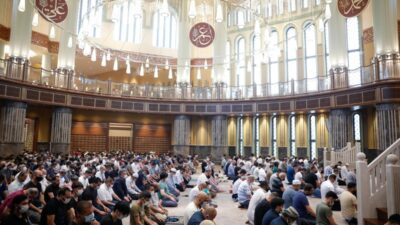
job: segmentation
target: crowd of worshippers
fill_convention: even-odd
[[[81,225],[85,224],[96,225],[122,225],[122,219],[130,215],[130,225],[150,225],[165,224],[169,220],[167,207],[177,207],[179,200],[180,193],[190,186],[191,176],[199,164],[196,157],[165,155],[158,156],[152,155],[135,155],[131,153],[107,153],[95,154],[85,153],[69,156],[55,156],[47,153],[37,154],[25,154],[8,161],[0,161],[0,225],[28,225],[32,224],[47,225]],[[205,187],[207,201],[219,191],[209,185],[211,180],[206,180],[210,190]],[[216,214],[214,207],[203,207],[208,215],[214,213],[214,218]],[[204,196],[193,193],[194,197],[203,204]],[[203,168],[209,173],[213,173],[212,163]]]
[[[273,157],[259,158],[253,156],[246,160],[239,158],[223,158],[222,162],[222,166],[225,173],[232,181],[232,200],[239,203],[239,208],[243,208],[247,209],[248,224],[259,225],[273,225],[290,224],[295,223],[299,225],[309,225],[313,224],[326,225],[332,225],[336,224],[332,211],[341,211],[341,214],[348,224],[357,224],[356,180],[355,171],[351,171],[348,165],[343,165],[340,161],[335,165],[329,165],[324,168],[318,164],[317,160],[310,161],[307,159],[292,157],[288,159],[278,160]],[[312,197],[321,199],[315,210],[309,204],[308,197]],[[258,183],[259,188],[254,188],[254,183]]]

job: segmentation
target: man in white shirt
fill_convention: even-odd
[[[263,164],[259,164],[258,176],[258,180],[261,181],[259,182],[266,181],[266,176],[267,176],[266,172],[264,168],[264,165]]]
[[[128,192],[130,196],[133,200],[137,200],[141,191],[136,185],[136,180],[138,177],[139,176],[138,173],[133,173],[133,174],[125,179],[126,184]]]
[[[303,169],[302,167],[298,167],[298,170],[295,175],[294,179],[297,180],[301,181],[302,184],[304,184],[303,175]]]
[[[335,186],[336,176],[335,174],[331,174],[326,181],[322,182],[321,187],[321,195],[322,197],[326,196],[326,194],[330,191],[332,191],[336,193],[337,194],[341,194],[343,191],[343,189],[339,188],[336,184]]]
[[[106,178],[105,175],[105,168],[102,164],[102,167],[101,165],[98,172],[96,172],[95,176],[101,179],[102,182],[104,182]]]
[[[268,198],[269,194],[270,194],[268,184],[266,181],[260,181],[259,187],[260,187],[254,194],[251,198],[249,204],[247,214],[248,220],[250,224],[254,224],[254,221],[255,209],[260,202],[264,199]]]
[[[200,175],[197,181],[197,185],[199,185],[201,183],[205,183],[209,182],[209,178],[207,177],[211,176],[211,168],[207,166],[205,169],[205,172]]]
[[[348,164],[344,165],[340,167],[341,178],[342,178],[345,183],[348,175],[348,168],[346,168],[350,165]]]
[[[89,177],[91,176],[91,172],[90,170],[86,170],[83,175],[79,177],[78,181],[81,182],[84,187],[85,190],[86,188],[89,183]]]
[[[347,190],[345,191],[339,196],[340,200],[341,210],[341,214],[348,224],[357,224],[357,211],[356,213],[357,207],[357,200],[354,194],[356,193],[356,184],[354,183],[351,183],[347,184]]]
[[[17,176],[15,180],[8,186],[8,193],[10,194],[16,191],[22,190],[24,185],[25,185],[25,181],[27,177],[27,172],[20,172]]]
[[[200,192],[193,201],[190,202],[185,209],[184,213],[184,217],[183,221],[184,225],[188,225],[187,224],[189,220],[195,212],[199,211],[204,203],[209,202],[210,200],[209,196],[205,193],[204,192]]]
[[[242,208],[248,208],[250,200],[252,196],[252,188],[251,186],[254,181],[254,176],[250,175],[249,175],[246,180],[241,183],[238,190],[238,201],[240,205],[239,207]]]
[[[114,192],[112,187],[113,183],[113,179],[110,177],[106,179],[105,183],[101,184],[99,189],[97,190],[98,196],[98,197],[102,203],[108,207],[114,206],[116,202],[114,202],[114,198],[117,201],[121,201],[121,200]]]
[[[200,193],[205,189],[207,188],[208,184],[206,183],[199,183],[201,184],[197,185],[190,190],[189,195],[189,201],[193,201],[197,196]]]

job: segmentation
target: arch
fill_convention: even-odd
[[[307,91],[317,91],[318,89],[318,82],[317,78],[318,74],[317,69],[317,33],[315,24],[311,22],[304,24],[303,32],[304,66],[304,71],[307,87]]]
[[[289,26],[285,31],[285,39],[284,37],[285,43],[285,52],[286,66],[285,64],[286,72],[286,79],[287,81],[296,80],[298,79],[297,72],[298,74],[297,67],[297,52],[298,48],[297,37],[297,31],[295,27],[293,26]]]
[[[244,37],[245,36],[240,35],[236,38],[235,43],[235,61],[237,66],[236,71],[236,86],[245,85],[246,73],[246,41]]]

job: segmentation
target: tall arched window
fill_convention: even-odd
[[[171,12],[169,16],[162,16],[158,10],[153,16],[153,46],[161,48],[176,48],[177,34],[178,30],[177,29],[177,22],[176,15]]]
[[[309,7],[309,0],[302,0],[302,6],[304,9]]]
[[[318,90],[317,69],[317,57],[316,44],[317,46],[316,39],[316,34],[315,25],[311,23],[307,24],[304,30],[304,34],[305,56],[305,76],[307,80],[307,91],[316,91]]]
[[[297,0],[288,0],[288,10],[289,12],[293,12],[296,11],[296,4]]]
[[[131,1],[125,1],[121,6],[119,10],[119,19],[115,22],[114,27],[114,40],[132,42],[136,44],[140,43],[142,40],[142,31],[143,17],[135,17],[133,13],[135,9],[135,3]]]
[[[362,134],[361,121],[361,117],[360,113],[357,113],[353,114],[353,137],[355,142],[361,143],[362,141]]]
[[[284,12],[284,0],[277,0],[277,15],[282,15]]]
[[[85,0],[80,2],[79,14],[78,21],[78,32],[79,30],[80,32],[84,25],[85,27],[86,31],[90,37],[100,37],[101,33],[101,24],[98,22],[101,22],[103,13],[102,0]]]
[[[309,120],[309,141],[310,153],[311,159],[316,158],[317,149],[316,146],[316,115],[310,115]]]
[[[239,37],[236,42],[235,54],[236,56],[237,70],[236,75],[237,73],[236,82],[236,86],[245,85],[246,71],[246,64],[245,45],[245,40],[243,37]]]
[[[290,153],[291,155],[295,155],[296,153],[296,147],[295,143],[296,141],[296,137],[295,116],[293,115],[289,117],[289,137]]]
[[[348,56],[349,80],[349,84],[350,86],[355,85],[359,85],[361,82],[360,74],[360,70],[354,70],[361,67],[361,55],[360,32],[359,21],[358,17],[350,17],[352,18],[347,18],[346,22],[347,28],[347,36]]]
[[[253,35],[252,40],[252,76],[253,84],[258,85],[262,84],[261,83],[261,71],[260,58],[261,40],[260,35]],[[261,88],[259,87],[257,87],[257,93],[261,93]]]
[[[296,31],[294,27],[291,27],[287,29],[286,34],[286,73],[287,81],[296,80],[297,80],[297,46]]]
[[[238,142],[237,145],[239,152],[240,155],[243,155],[244,151],[244,130],[243,121],[243,117],[239,117],[237,123],[238,121],[238,126],[237,124],[238,130],[238,140],[237,138]]]
[[[324,41],[325,61],[325,70],[327,75],[329,74],[330,66],[329,49],[329,29],[328,22],[325,22],[324,25]]]
[[[277,118],[275,115],[271,120],[271,142],[272,156],[275,156],[277,152]]]
[[[275,95],[279,94],[279,56],[277,55],[269,55],[269,73],[270,89],[270,93],[271,95]],[[278,32],[275,30],[270,33],[270,38],[269,51],[279,49],[278,45],[279,41],[278,36]]]
[[[236,14],[236,24],[239,28],[243,28],[246,22],[246,15],[244,11],[245,10],[238,10]]]

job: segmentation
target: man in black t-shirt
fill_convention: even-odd
[[[105,216],[110,210],[99,200],[97,191],[101,183],[101,182],[100,178],[94,177],[90,177],[89,180],[89,184],[86,189],[82,192],[81,200],[87,201],[91,201],[94,207],[94,212],[97,220],[101,220],[103,216]]]
[[[50,200],[43,209],[42,211],[40,225],[69,225],[73,218],[74,213],[73,209],[70,204],[71,199],[72,195],[71,191],[67,188],[63,188],[59,190],[56,198]]]
[[[50,201],[51,199],[55,198],[55,197],[60,189],[60,177],[57,175],[51,178],[52,183],[45,189],[44,195],[44,199],[46,203]]]
[[[254,220],[254,225],[262,225],[262,220],[264,215],[271,207],[270,203],[272,199],[276,198],[277,196],[277,194],[272,192],[268,199],[264,199],[257,205],[255,209]]]
[[[42,171],[38,170],[34,170],[31,176],[31,181],[27,183],[24,187],[24,189],[35,188],[37,189],[39,194],[32,199],[30,201],[28,216],[32,223],[39,223],[40,219],[41,208],[42,208],[45,203],[43,193],[42,187],[40,182],[43,180],[43,175]]]
[[[103,218],[100,223],[102,225],[122,225],[122,219],[128,216],[129,216],[130,210],[129,204],[126,202],[118,202],[115,206],[112,213],[105,216]]]
[[[317,168],[314,166],[312,166],[310,170],[306,175],[304,178],[304,182],[307,183],[311,184],[314,188],[314,192],[313,195],[320,198],[321,196],[319,186],[320,188],[320,183],[318,178],[316,174],[317,172]]]

